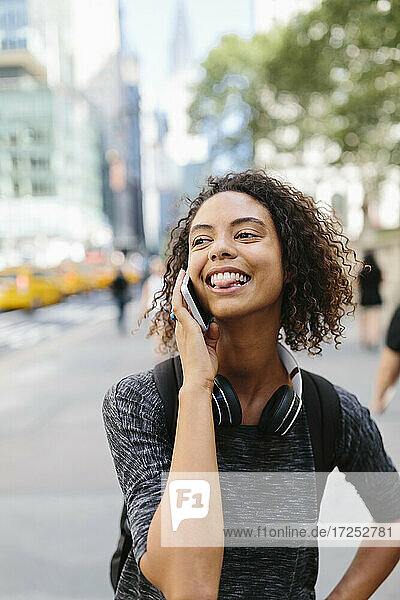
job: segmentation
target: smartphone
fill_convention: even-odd
[[[200,326],[204,334],[208,329],[210,324],[214,316],[206,310],[201,304],[197,296],[192,282],[189,276],[188,271],[186,273],[181,286],[181,290],[183,297],[187,303],[193,316]]]

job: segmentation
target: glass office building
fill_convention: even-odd
[[[41,245],[55,239],[64,242],[64,247],[79,243],[83,247],[102,246],[110,237],[110,231],[103,213],[100,136],[98,126],[92,116],[88,102],[71,87],[71,57],[64,43],[65,31],[58,27],[56,17],[66,17],[63,13],[49,14],[40,0],[0,0],[0,251],[5,252],[10,245],[17,251],[19,247],[29,247],[34,255],[34,244],[39,241]]]

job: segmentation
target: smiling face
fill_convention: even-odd
[[[190,228],[188,270],[201,303],[217,318],[232,318],[274,308],[280,312],[281,295],[283,284],[283,274],[280,242],[269,212],[261,203],[247,194],[229,191],[219,193],[211,197],[202,204],[194,218]],[[225,274],[223,282],[208,277],[215,271],[235,274],[235,280]],[[240,277],[235,273],[245,274],[251,278]]]

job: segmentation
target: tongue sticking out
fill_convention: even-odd
[[[240,283],[235,279],[227,279],[223,278],[225,279],[217,279],[215,282],[215,287],[222,288],[226,288],[231,286],[232,285],[237,284],[235,285],[240,285]]]

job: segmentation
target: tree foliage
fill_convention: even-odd
[[[249,41],[240,39],[235,35],[223,36],[219,46],[212,50],[203,64],[204,76],[196,88],[195,98],[189,109],[191,124],[190,133],[206,133],[212,142],[212,158],[226,152],[237,154],[239,160],[253,157],[255,143],[261,125],[266,117],[260,102],[265,86],[265,55],[272,56],[278,47],[278,37],[276,33],[268,37],[256,35]]]
[[[331,0],[322,2],[320,7],[306,14],[302,14],[284,30],[280,52],[268,64],[270,82],[276,94],[287,90],[302,107],[302,117],[299,121],[302,139],[315,135],[322,135],[337,145],[337,162],[351,161],[363,164],[372,161],[382,164],[400,163],[400,132],[397,124],[400,120],[400,106],[397,99],[400,89],[400,3],[383,0],[376,2],[366,2],[362,0]]]
[[[325,162],[329,164],[350,162],[362,165],[374,165],[379,170],[390,164],[400,164],[400,104],[398,100],[400,89],[400,2],[355,0],[324,0],[313,11],[299,14],[287,27],[274,30],[267,35],[257,35],[246,41],[233,36],[223,38],[219,46],[211,51],[203,65],[204,77],[197,90],[190,112],[192,131],[210,132],[214,154],[237,149],[247,136],[251,141],[251,157],[258,140],[267,140],[279,152],[289,152],[300,155],[309,140],[318,138],[322,144]]]

